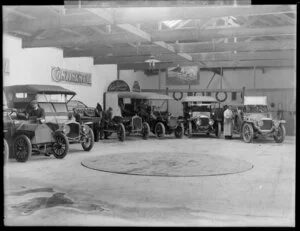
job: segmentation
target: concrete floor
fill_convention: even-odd
[[[277,144],[271,139],[256,140],[251,144],[247,144],[239,139],[228,140],[203,137],[176,139],[170,136],[161,141],[151,136],[148,140],[143,140],[139,137],[130,137],[123,144],[115,139],[111,139],[97,142],[91,152],[83,152],[79,144],[72,144],[68,155],[63,160],[42,156],[33,156],[27,163],[19,163],[12,159],[4,166],[5,220],[5,225],[98,226],[295,226],[295,137],[287,137],[283,144]],[[132,152],[162,152],[180,153],[185,152],[210,155],[216,155],[243,160],[255,165],[252,169],[243,173],[214,176],[186,177],[168,177],[125,175],[98,171],[86,168],[80,162],[86,158],[119,153],[119,155]]]

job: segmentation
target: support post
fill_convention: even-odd
[[[120,80],[120,69],[118,67],[117,72],[117,80]]]

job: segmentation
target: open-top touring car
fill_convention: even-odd
[[[238,134],[242,136],[244,141],[248,143],[252,142],[254,138],[261,136],[269,137],[268,136],[273,137],[276,143],[281,143],[284,141],[286,132],[284,124],[287,123],[283,120],[273,119],[268,107],[267,102],[267,96],[244,96],[244,101],[243,105],[231,105],[233,111],[234,119],[233,133]]]
[[[8,107],[16,109],[16,119],[20,119],[27,120],[24,113],[29,109],[31,100],[37,100],[39,107],[43,108],[45,113],[45,121],[41,124],[44,126],[48,126],[50,129],[48,133],[44,132],[40,132],[40,136],[49,136],[50,133],[57,132],[65,135],[70,143],[81,143],[83,150],[89,151],[93,148],[94,142],[94,136],[93,131],[90,127],[93,122],[80,123],[75,121],[71,113],[68,112],[67,107],[67,102],[75,96],[75,92],[56,85],[33,85],[13,85],[4,87],[4,91],[8,102]],[[35,121],[35,118],[29,118],[29,121]],[[30,130],[27,125],[24,129]]]
[[[212,133],[218,138],[220,137],[221,133],[221,119],[217,117],[216,112],[216,103],[218,102],[215,98],[207,96],[187,96],[182,100],[183,108],[183,114],[185,121],[185,134],[189,137],[195,134],[206,134],[208,135]]]

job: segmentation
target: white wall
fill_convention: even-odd
[[[3,37],[3,58],[9,59],[9,65],[10,73],[4,75],[3,84],[5,86],[11,85],[32,84],[43,84],[58,85],[74,91],[78,94],[75,97],[90,106],[96,106],[97,101],[103,106],[103,94],[106,90],[110,82],[117,79],[117,65],[93,65],[93,58],[89,57],[63,58],[63,49],[53,48],[30,48],[22,49],[22,40],[19,38],[4,34]],[[62,82],[60,83],[54,82],[51,77],[51,68],[52,66],[80,72],[91,73],[92,75],[92,86],[67,83]]]

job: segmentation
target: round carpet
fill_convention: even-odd
[[[123,174],[151,176],[169,176],[178,177],[201,176],[206,176],[221,175],[239,173],[252,169],[253,165],[244,161],[236,159],[226,158],[221,156],[190,153],[180,153],[158,152],[151,152],[147,153],[132,153],[112,154],[101,156],[88,158],[82,161],[82,165],[88,168],[100,171]]]

